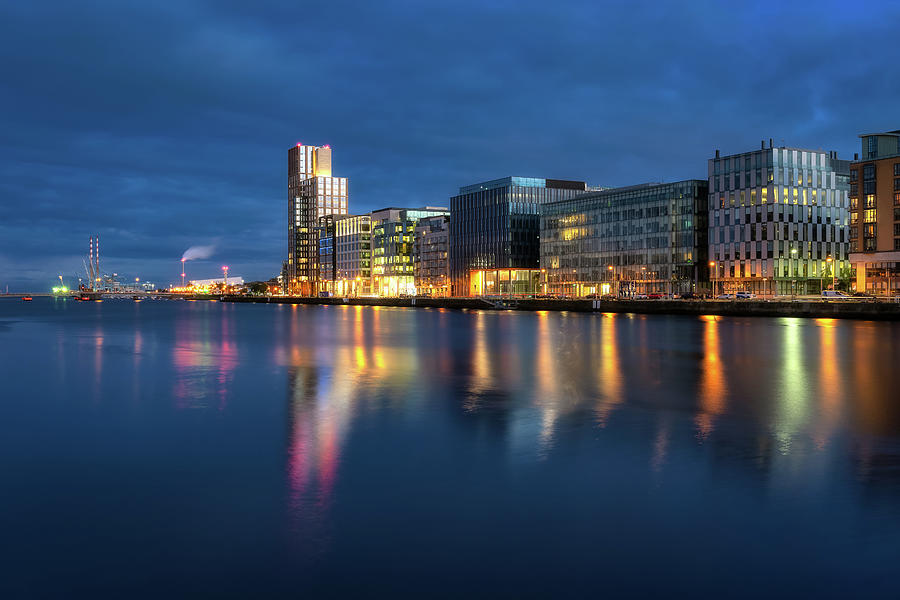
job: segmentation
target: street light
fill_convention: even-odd
[[[716,294],[716,282],[718,269],[716,267],[716,261],[709,261],[709,265],[711,272],[714,268],[715,270],[713,273],[713,286],[712,295],[715,296]]]
[[[608,269],[610,273],[611,280],[614,285],[614,293],[617,298],[619,297],[619,292],[618,285],[616,285],[615,276],[614,266],[609,264]]]
[[[833,262],[833,258],[829,255],[826,259],[826,262],[830,264],[832,273],[832,290],[835,290],[835,271]]]
[[[796,277],[795,268],[797,265],[793,264],[793,260],[796,260],[798,250],[796,247],[792,247],[790,251],[792,256],[791,271],[792,279],[791,283],[792,301],[795,296],[795,289]]]

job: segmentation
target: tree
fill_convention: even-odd
[[[248,284],[248,289],[251,294],[262,295],[266,294],[268,291],[268,286],[265,282],[259,281],[255,281]]]

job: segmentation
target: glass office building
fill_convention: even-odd
[[[421,219],[417,222],[414,233],[414,275],[415,285],[418,293],[436,296],[448,296],[450,287],[449,270],[449,215],[439,215]]]
[[[540,207],[544,204],[572,197],[586,191],[585,182],[534,178],[507,177],[459,188],[459,194],[450,199],[450,248],[449,252],[451,287],[452,295],[464,296],[472,294],[471,277],[473,271],[523,269],[535,269],[540,267]]]
[[[318,221],[320,217],[333,214],[348,214],[348,178],[332,177],[331,158],[331,149],[328,145],[319,147],[298,144],[288,150],[288,236],[287,281],[285,287],[289,294],[317,295],[320,270],[318,262]]]
[[[319,293],[328,293],[337,296],[352,296],[369,295],[371,291],[371,216],[367,215],[328,215],[320,217],[318,226],[319,242]]]
[[[787,294],[818,294],[823,289],[831,286],[833,274],[848,268],[849,232],[849,161],[838,159],[835,152],[782,147],[773,149],[771,139],[767,149],[763,143],[759,150],[722,157],[716,152],[715,158],[708,160],[709,196],[709,255],[712,285],[718,293],[743,290],[762,295]]]
[[[682,293],[695,290],[706,277],[707,223],[706,219],[707,181],[688,180],[675,183],[647,184],[588,193],[542,206],[540,244],[541,266],[544,273],[544,292],[576,297],[590,295],[610,294],[628,296],[643,293]]]
[[[416,294],[414,255],[415,229],[419,220],[441,215],[449,215],[448,209],[441,207],[424,207],[415,209],[397,208],[392,207],[371,212],[372,240],[372,272],[371,285],[372,293],[379,296],[390,297]]]

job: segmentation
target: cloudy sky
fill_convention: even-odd
[[[508,175],[581,179],[598,186],[705,177],[705,161],[717,147],[728,153],[756,148],[765,137],[787,145],[835,150],[850,159],[862,131],[900,129],[899,4],[886,2],[686,2],[375,1],[357,2],[179,1],[157,2],[115,0],[76,2],[0,2],[0,288],[44,290],[56,276],[80,273],[90,234],[102,235],[104,269],[167,284],[178,279],[181,254],[191,245],[215,245],[212,258],[188,264],[192,277],[215,276],[223,263],[248,280],[275,276],[286,253],[286,152],[295,142],[332,145],[335,174],[351,178],[350,211],[362,212],[388,205],[444,205],[459,186]]]

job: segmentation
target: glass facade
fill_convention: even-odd
[[[414,271],[415,285],[418,293],[434,296],[446,296],[450,294],[449,265],[448,259],[449,251],[449,216],[445,215],[424,218],[418,221],[415,228],[414,255]]]
[[[799,293],[817,294],[848,268],[850,205],[849,162],[837,158],[835,153],[802,149],[770,147],[747,153],[709,159],[708,164],[709,190],[709,255],[712,285],[718,293],[744,290],[763,295]]]
[[[355,296],[371,294],[371,217],[367,215],[328,215],[319,218],[319,292],[327,292],[340,296]]]
[[[476,270],[509,269],[532,269],[540,267],[539,235],[540,231],[540,206],[546,203],[566,199],[585,192],[585,182],[533,178],[507,177],[460,188],[460,193],[450,199],[450,241],[449,254],[451,291],[456,297],[471,294],[470,273]]]
[[[542,208],[540,238],[540,263],[544,272],[545,292],[569,296],[608,294],[628,296],[640,293],[682,293],[696,289],[697,284],[706,278],[707,223],[706,219],[707,181],[689,180],[675,183],[639,185],[584,194],[570,199],[545,204]]]
[[[320,217],[333,214],[348,214],[348,179],[331,175],[331,149],[327,146],[305,146],[299,144],[288,151],[288,249],[286,290],[292,294],[317,295],[320,270],[318,262],[319,241],[317,229]]]
[[[392,297],[416,294],[414,255],[415,230],[418,220],[441,215],[449,215],[448,209],[441,207],[424,207],[419,209],[387,208],[371,212],[372,236],[372,293],[379,296]]]

